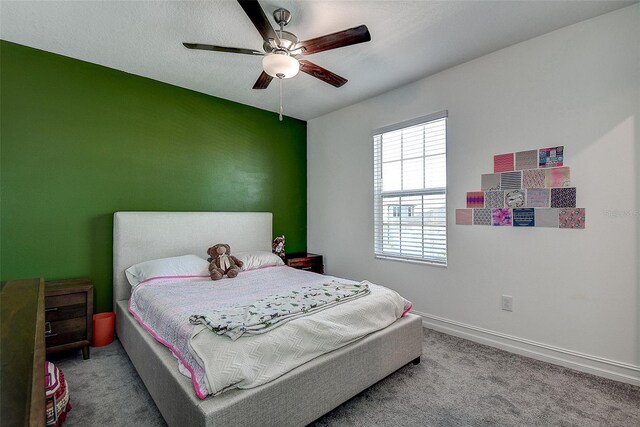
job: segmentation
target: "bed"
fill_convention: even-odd
[[[406,364],[418,361],[422,351],[422,323],[420,318],[409,313],[382,330],[372,333],[357,341],[313,359],[272,381],[258,387],[240,390],[236,389],[202,399],[197,397],[190,379],[178,372],[176,359],[167,348],[155,340],[133,317],[128,310],[130,286],[123,272],[129,267],[144,261],[187,254],[204,254],[213,243],[228,242],[235,252],[271,249],[272,229],[272,217],[270,213],[176,212],[119,212],[114,215],[114,283],[113,295],[117,334],[123,346],[168,425],[210,426],[291,425],[308,424]]]

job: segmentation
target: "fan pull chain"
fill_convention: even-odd
[[[282,121],[283,119],[283,110],[282,91],[282,78],[279,78],[279,94],[280,98],[279,115],[279,121]]]

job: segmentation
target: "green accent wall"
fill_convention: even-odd
[[[1,167],[0,224],[0,276],[2,280],[37,277],[56,279],[86,276],[93,278],[97,311],[109,311],[112,307],[112,218],[115,211],[273,211],[273,233],[286,235],[288,252],[306,250],[306,122],[286,117],[280,123],[276,114],[101,66],[2,41],[0,45],[0,163]]]

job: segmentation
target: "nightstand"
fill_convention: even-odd
[[[311,271],[316,273],[323,274],[324,272],[323,260],[323,256],[321,255],[303,252],[304,253],[292,253],[286,255],[286,264],[291,267],[304,270]]]
[[[92,339],[93,305],[93,285],[89,278],[80,278],[51,281],[45,281],[45,330],[46,350],[47,354],[74,349],[82,348],[83,357],[86,361],[90,356],[89,348]]]

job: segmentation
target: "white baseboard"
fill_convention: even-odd
[[[425,327],[480,343],[539,360],[584,372],[634,385],[640,387],[640,366],[625,363],[573,351],[474,326],[413,310],[412,313],[421,316]]]

